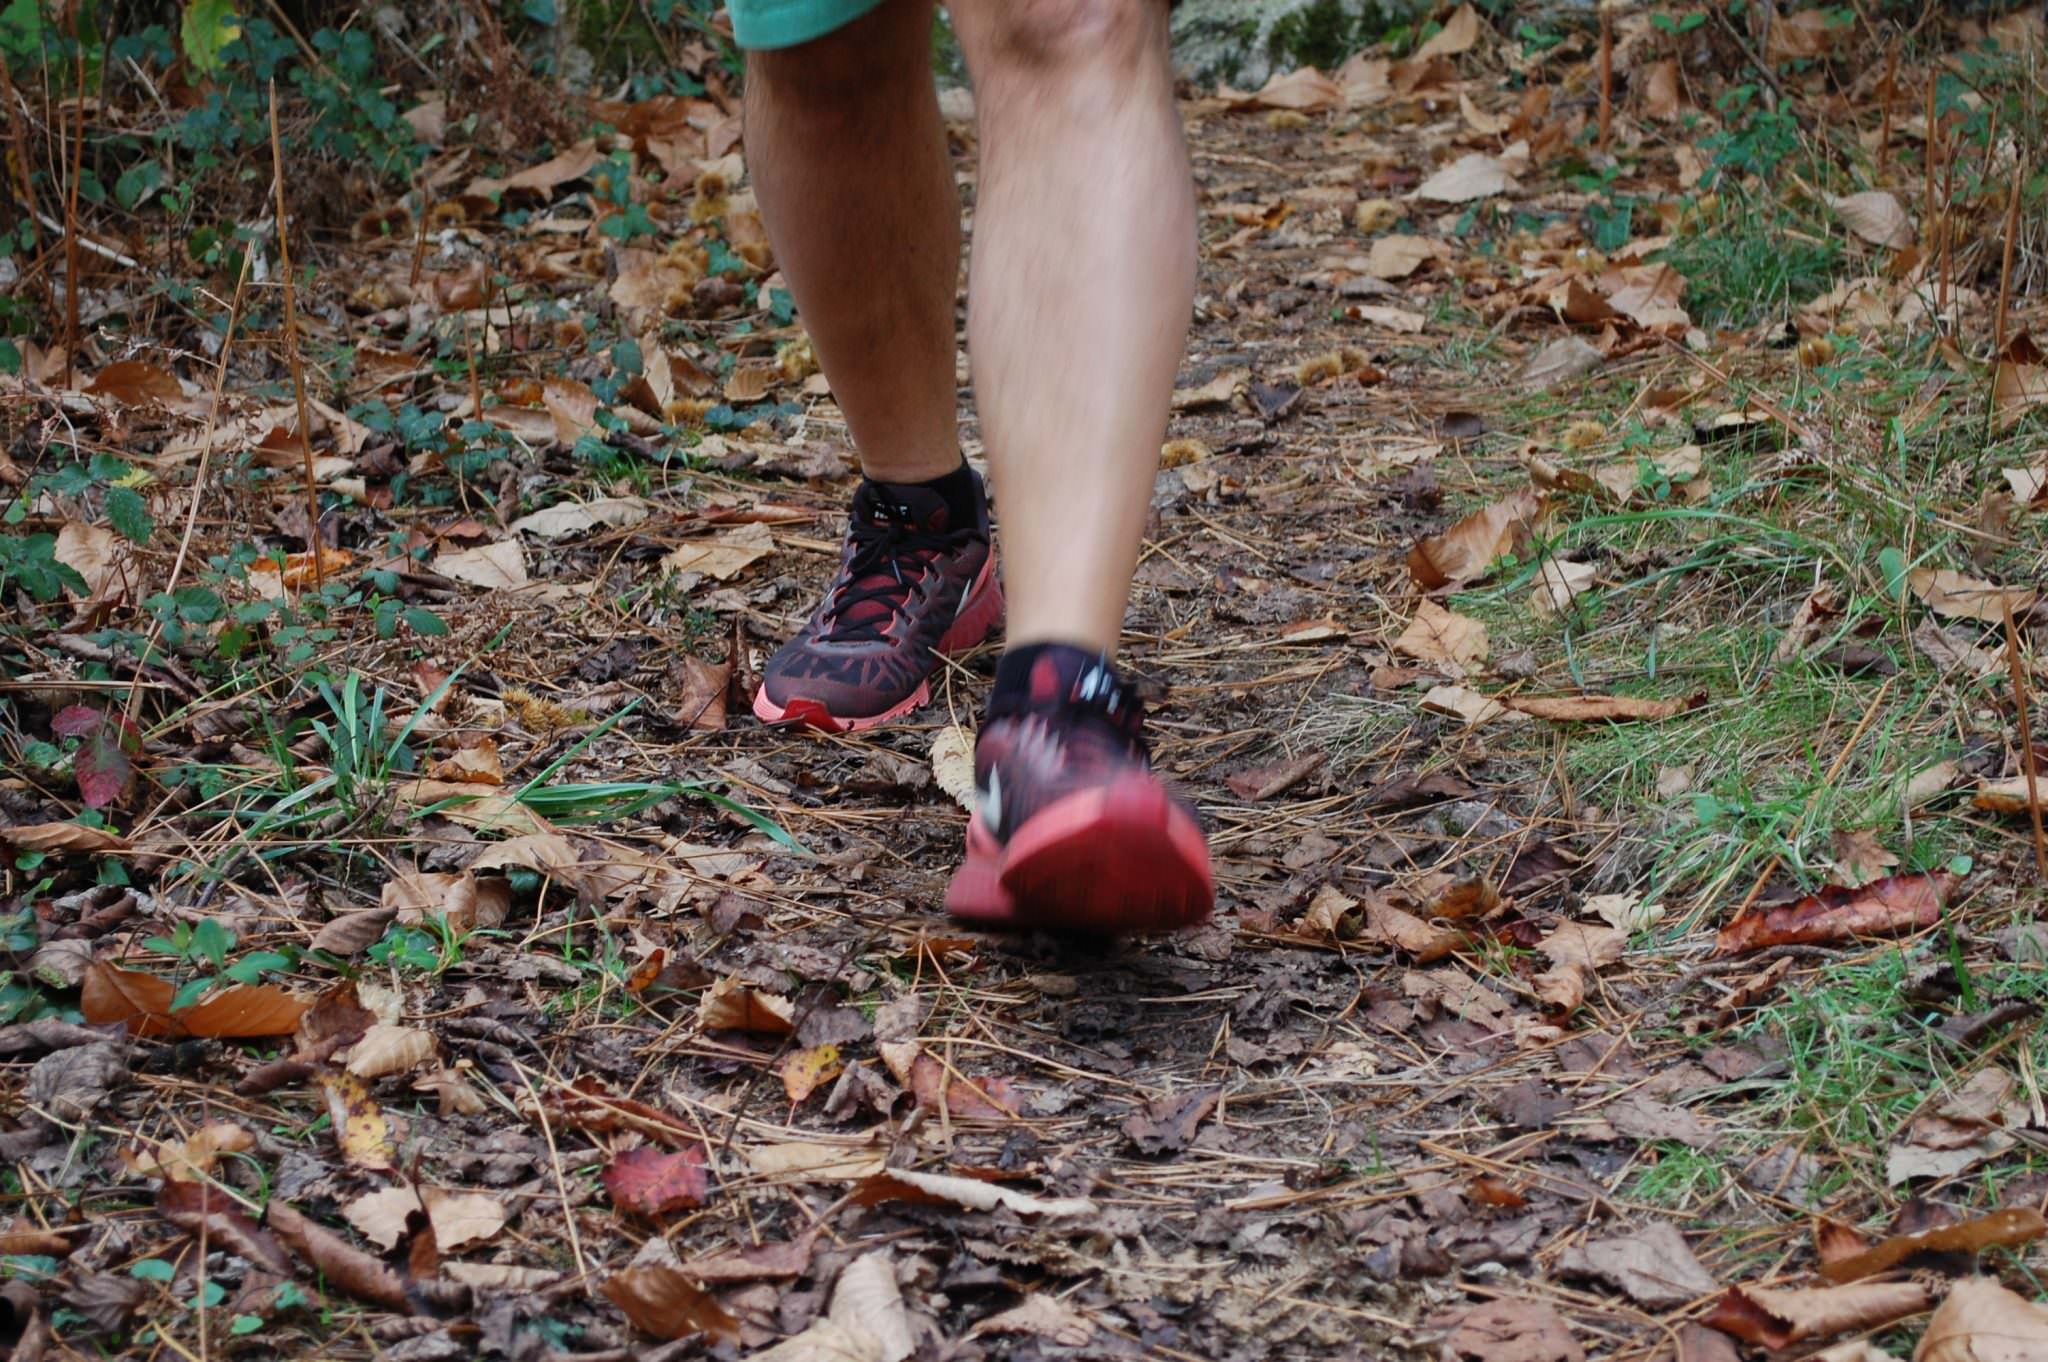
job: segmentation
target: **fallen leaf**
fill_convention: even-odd
[[[120,604],[132,597],[135,568],[133,552],[109,527],[68,520],[57,533],[53,557],[78,572],[88,588],[84,600],[89,604]]]
[[[118,854],[132,849],[129,840],[110,830],[66,822],[0,826],[0,842],[22,852],[96,854]]]
[[[1592,587],[1599,571],[1593,566],[1553,557],[1545,559],[1538,575],[1538,583],[1531,596],[1531,608],[1539,617],[1551,617],[1569,608],[1576,598]]]
[[[1891,1235],[1869,1249],[1822,1263],[1821,1274],[1833,1283],[1849,1282],[1882,1273],[1922,1255],[1940,1253],[1979,1254],[1992,1247],[2016,1248],[2048,1234],[2048,1221],[2033,1207],[2001,1210],[1954,1224],[1914,1233]]]
[[[1424,590],[1432,591],[1449,586],[1462,586],[1483,576],[1493,563],[1525,541],[1546,511],[1546,502],[1533,486],[1524,486],[1508,497],[1466,516],[1442,534],[1418,541],[1407,557],[1411,576]]]
[[[837,1077],[844,1067],[839,1045],[827,1043],[794,1051],[781,1064],[780,1071],[786,1094],[791,1102],[800,1104],[806,1100],[822,1085]]]
[[[1885,848],[1873,829],[1842,830],[1838,828],[1831,838],[1834,861],[1843,885],[1853,888],[1883,877],[1890,870],[1899,864],[1898,857]]]
[[[1606,357],[1601,351],[1579,336],[1571,335],[1551,341],[1525,363],[1519,373],[1519,379],[1526,386],[1541,391],[1577,380],[1602,367],[1606,362]]]
[[[658,1338],[677,1339],[693,1334],[702,1334],[724,1342],[735,1343],[741,1338],[739,1322],[712,1296],[691,1282],[676,1266],[654,1265],[624,1269],[603,1281],[601,1290],[639,1330]]]
[[[1803,1289],[1777,1289],[1754,1286],[1732,1286],[1722,1296],[1701,1322],[1748,1343],[1776,1351],[1798,1342],[1825,1339],[1841,1333],[1870,1331],[1928,1309],[1934,1298],[1930,1287],[1920,1281],[1870,1283]]]
[[[504,772],[501,759],[495,740],[485,737],[475,743],[458,748],[450,755],[431,761],[426,772],[426,779],[456,783],[499,785],[504,784]]]
[[[107,365],[86,384],[83,390],[87,395],[108,397],[121,404],[131,406],[159,405],[178,410],[186,409],[190,405],[182,385],[175,375],[162,367],[143,360],[124,360]]]
[[[1412,621],[1389,645],[1393,651],[1422,661],[1446,665],[1459,674],[1488,656],[1487,630],[1477,621],[1454,613],[1432,599],[1423,598]]]
[[[693,1280],[705,1283],[725,1283],[798,1278],[809,1270],[820,1228],[814,1227],[792,1241],[756,1245],[736,1252],[692,1259],[680,1265],[682,1271]]]
[[[1913,1362],[2036,1362],[2048,1354],[2048,1308],[2013,1293],[1991,1277],[1971,1277],[1957,1282],[1930,1320],[1913,1356]]]
[[[551,418],[556,441],[565,446],[574,446],[587,437],[602,440],[606,432],[597,424],[596,415],[601,403],[589,385],[573,379],[555,377],[547,379],[542,387],[541,404]]]
[[[874,1176],[884,1171],[886,1151],[869,1144],[832,1144],[804,1141],[788,1141],[770,1145],[753,1147],[743,1151],[743,1156],[753,1172],[768,1177],[787,1177],[824,1181],[852,1181]]]
[[[1997,429],[2002,432],[2015,424],[2032,409],[2048,405],[2048,363],[2023,363],[2002,359],[1995,366],[1992,395],[1992,405]]]
[[[1589,896],[1580,907],[1582,911],[1600,918],[1620,932],[1631,933],[1647,929],[1666,916],[1662,903],[1645,903],[1640,893]]]
[[[706,1030],[735,1030],[771,1035],[786,1035],[794,1030],[794,1006],[789,1000],[746,985],[735,976],[718,980],[703,996],[698,1011],[699,1024]]]
[[[124,970],[104,962],[95,962],[83,982],[79,1008],[91,1024],[123,1023],[137,1037],[186,1036],[219,1039],[258,1038],[291,1035],[310,1004],[270,985],[235,985],[209,994],[193,1005],[173,1010],[171,1006],[178,990],[171,981],[141,972]]]
[[[2048,770],[2037,769],[2033,782],[2024,774],[1995,781],[1987,781],[1979,786],[1972,801],[1976,809],[2012,815],[2028,814],[2035,803],[2048,810]]]
[[[1124,1121],[1122,1131],[1140,1153],[1149,1156],[1182,1152],[1192,1143],[1201,1123],[1215,1108],[1221,1096],[1221,1088],[1210,1087],[1168,1096],[1149,1103]]]
[[[158,1213],[187,1233],[244,1258],[255,1267],[281,1277],[290,1276],[290,1263],[276,1237],[260,1226],[225,1190],[197,1180],[167,1180],[157,1194]]]
[[[934,735],[930,751],[931,764],[934,778],[941,789],[970,814],[974,813],[976,784],[975,771],[975,735],[960,725],[947,725]]]
[[[370,1080],[410,1070],[435,1058],[439,1050],[434,1036],[424,1029],[379,1024],[369,1028],[351,1050],[345,1067],[347,1072],[361,1079]]]
[[[1914,243],[1914,232],[1910,219],[1896,197],[1888,191],[1874,190],[1843,196],[1826,195],[1826,200],[1849,230],[1866,242],[1892,249],[1902,249]]]
[[[363,1236],[387,1251],[396,1247],[408,1232],[408,1217],[424,1209],[439,1248],[446,1252],[491,1238],[503,1229],[508,1217],[499,1199],[487,1194],[454,1192],[435,1187],[415,1188],[406,1184],[382,1188],[351,1201],[342,1209],[343,1218]]]
[[[339,1235],[313,1221],[279,1198],[266,1204],[265,1216],[268,1227],[328,1285],[359,1299],[405,1314],[412,1311],[403,1282],[395,1270],[371,1255],[353,1246]]]
[[[593,139],[578,142],[549,160],[523,169],[504,179],[480,178],[471,180],[464,193],[495,199],[509,191],[520,190],[538,193],[544,198],[561,185],[583,178],[599,162],[600,154]]]
[[[222,1154],[247,1152],[255,1147],[255,1137],[241,1125],[225,1121],[211,1123],[183,1140],[161,1142],[150,1152],[123,1156],[138,1176],[163,1178],[173,1181],[202,1181],[209,1175]]]
[[[1465,1313],[1443,1342],[1443,1362],[1584,1362],[1585,1352],[1572,1334],[1570,1323],[1547,1303],[1508,1296],[1481,1304]]]
[[[1434,58],[1455,56],[1470,50],[1478,40],[1481,29],[1481,22],[1477,13],[1470,4],[1461,4],[1444,23],[1442,28],[1412,54],[1415,61],[1427,61]]]
[[[1707,702],[1706,692],[1700,692],[1688,697],[1671,699],[1608,695],[1510,696],[1500,698],[1500,703],[1509,709],[1534,717],[1558,722],[1629,721],[1658,721],[1699,708]]]
[[[708,1193],[705,1153],[701,1145],[688,1145],[673,1153],[645,1146],[621,1152],[605,1168],[600,1178],[608,1196],[616,1206],[649,1218],[658,1218],[702,1205]]]
[[[1371,277],[1384,280],[1396,280],[1408,278],[1426,265],[1451,256],[1450,248],[1442,241],[1409,234],[1388,234],[1375,239],[1369,249],[1365,271]]]
[[[1172,397],[1172,409],[1178,412],[1228,404],[1250,380],[1250,370],[1243,368],[1229,368],[1219,372],[1206,382],[1196,387],[1175,390]]]
[[[2001,586],[1949,570],[1922,567],[1911,571],[1908,580],[1913,593],[1938,614],[2001,624],[2008,608],[2017,620],[2038,601],[2039,593],[2030,589]]]
[[[955,1117],[990,1119],[1015,1119],[1019,1102],[1008,1079],[1000,1078],[971,1078],[957,1074],[913,1041],[883,1042],[877,1046],[884,1062],[898,1083],[909,1089],[920,1105],[934,1109],[942,1106]]]
[[[1276,765],[1258,767],[1232,774],[1225,779],[1226,786],[1240,798],[1252,802],[1273,798],[1291,789],[1323,766],[1327,760],[1327,754],[1317,749]]]
[[[893,1257],[886,1248],[865,1254],[843,1269],[835,1286],[828,1314],[828,1320],[854,1336],[873,1340],[873,1356],[880,1362],[901,1362],[915,1351],[916,1342],[899,1288]]]
[[[1506,164],[1497,158],[1483,153],[1470,153],[1433,174],[1413,192],[1413,197],[1446,203],[1464,203],[1505,194],[1517,190],[1519,186]]]
[[[771,531],[765,523],[755,522],[717,536],[682,541],[661,562],[661,571],[668,574],[693,573],[727,582],[774,550],[775,545]]]
[[[315,1078],[326,1094],[329,1115],[342,1155],[351,1166],[373,1171],[389,1171],[395,1167],[396,1150],[389,1122],[371,1096],[367,1084],[355,1075],[344,1073],[322,1073]]]
[[[1531,981],[1539,999],[1556,1011],[1571,1012],[1583,1004],[1600,968],[1620,961],[1626,945],[1626,934],[1611,927],[1592,927],[1576,923],[1561,924],[1538,945],[1541,952],[1553,962],[1553,968],[1535,976]]]
[[[1289,109],[1307,112],[1320,112],[1342,107],[1345,101],[1344,91],[1333,79],[1312,67],[1304,66],[1274,76],[1256,94],[1238,97],[1234,102],[1240,107],[1258,107],[1272,109]]]
[[[925,1201],[938,1204],[951,1204],[972,1210],[989,1211],[1001,1206],[1019,1215],[1060,1220],[1093,1216],[1099,1212],[1098,1204],[1086,1198],[1040,1198],[993,1183],[955,1175],[895,1169],[862,1180],[855,1194],[855,1204],[867,1206],[894,1200]]]
[[[1944,672],[1980,677],[2007,675],[2008,667],[2004,657],[1997,653],[1977,646],[1964,637],[1960,629],[1945,629],[1932,618],[1926,618],[1914,629],[1911,639],[1916,649]]]
[[[1715,1291],[1717,1282],[1705,1271],[1678,1230],[1667,1221],[1653,1220],[1639,1230],[1626,1235],[1596,1239],[1573,1246],[1557,1262],[1558,1271],[1571,1275],[1591,1277],[1608,1282],[1639,1304],[1657,1311],[1679,1307]]]
[[[1017,1305],[978,1321],[968,1332],[969,1339],[987,1334],[1026,1335],[1044,1339],[1067,1348],[1082,1348],[1091,1341],[1096,1330],[1093,1323],[1057,1297],[1043,1292],[1031,1292]]]
[[[1916,931],[1936,925],[1959,878],[1947,871],[1889,877],[1856,889],[1831,886],[1789,905],[1745,914],[1719,930],[1713,955],[1724,957],[1782,944],[1825,944],[1862,937]]]
[[[417,925],[432,919],[443,919],[451,929],[461,933],[501,926],[510,910],[511,892],[509,880],[494,876],[479,876],[472,871],[429,872],[401,869],[381,890],[382,906],[407,925]]]
[[[488,590],[512,590],[526,586],[529,579],[522,549],[516,540],[507,539],[454,552],[443,552],[432,561],[432,570],[443,576]]]
[[[1435,686],[1422,697],[1421,704],[1422,709],[1463,719],[1468,725],[1475,726],[1505,718],[1526,721],[1528,716],[1512,712],[1497,700],[1463,686]]]

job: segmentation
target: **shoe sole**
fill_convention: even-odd
[[[1213,912],[1214,882],[1208,846],[1197,825],[1154,777],[1134,773],[1104,787],[1070,795],[1034,815],[1006,845],[998,845],[977,820],[970,824],[966,860],[949,885],[945,909],[955,918],[985,926],[1108,936],[1170,931],[1200,924]]]
[[[901,718],[929,704],[932,698],[929,677],[902,701],[879,714],[853,716],[833,714],[824,702],[797,697],[780,706],[770,699],[764,686],[757,690],[752,707],[756,717],[768,724],[789,723],[832,734],[862,731]],[[1004,598],[996,571],[996,558],[993,549],[971,588],[967,604],[934,648],[938,656],[950,656],[969,651],[985,640],[1003,618]]]

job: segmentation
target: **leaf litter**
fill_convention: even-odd
[[[830,567],[853,467],[754,209],[736,104],[707,45],[687,57],[706,90],[607,106],[605,132],[461,144],[507,116],[486,90],[450,87],[422,187],[437,200],[415,282],[412,238],[321,236],[305,325],[354,366],[308,408],[321,523],[253,484],[211,490],[194,549],[228,562],[245,525],[259,561],[215,582],[227,608],[300,611],[328,580],[385,600],[320,657],[381,687],[388,708],[350,743],[307,688],[216,689],[208,657],[271,644],[285,616],[205,620],[140,667],[89,630],[149,625],[169,566],[165,530],[203,449],[300,479],[299,416],[245,376],[278,360],[242,350],[219,397],[187,334],[24,341],[0,382],[48,430],[128,451],[136,471],[23,501],[67,577],[6,683],[10,951],[39,1008],[0,1025],[10,1104],[0,1140],[23,1176],[20,1278],[69,1345],[120,1351],[138,1299],[109,1265],[208,1245],[207,1276],[308,1353],[363,1335],[612,1357],[699,1335],[757,1357],[907,1357],[943,1336],[997,1349],[1151,1346],[1193,1356],[1430,1352],[1463,1362],[1530,1362],[1840,1342],[1904,1320],[1933,1362],[2038,1352],[2038,1312],[2004,1287],[2038,1265],[2040,1100],[2020,969],[2030,835],[1968,818],[2031,811],[2004,620],[2036,675],[2041,244],[2021,232],[2009,324],[1997,323],[1996,185],[2023,137],[1957,155],[1959,194],[1929,222],[1920,197],[1922,57],[1858,63],[1779,71],[1781,103],[1862,135],[1873,158],[1785,179],[1780,199],[1838,259],[1738,320],[1689,246],[1742,239],[1743,163],[1774,124],[1716,103],[1737,47],[1675,11],[1613,14],[1611,147],[1599,152],[1600,36],[1585,25],[1539,43],[1460,5],[1420,45],[1185,103],[1204,221],[1204,307],[1179,381],[1128,654],[1166,682],[1158,757],[1211,818],[1224,895],[1219,923],[1170,942],[1079,950],[964,933],[931,915],[972,802],[972,723],[994,652],[943,672],[930,718],[821,744],[746,722],[751,677]],[[1895,496],[1882,433],[1977,419],[2001,444],[1927,485],[1919,526],[1841,552],[1814,524]],[[1818,1033],[1936,1066],[1787,1109]],[[1914,696],[1873,757],[1849,648],[1885,653]],[[1804,64],[1850,40],[1810,10],[1773,25],[1771,46]],[[1887,769],[1822,795],[1780,781],[1848,747]],[[1937,358],[1866,406],[1860,374],[1909,337]],[[1774,748],[1739,724],[1789,691],[1822,698]],[[1857,970],[1886,981],[1816,1033],[1799,1018]],[[1973,52],[1998,23],[1946,15],[1925,39]],[[661,227],[638,245],[601,230],[631,204]],[[11,424],[0,478],[42,466]],[[352,790],[295,819],[294,789]],[[190,1311],[157,1324],[196,1346]],[[1809,1216],[1846,1227],[1824,1252]]]

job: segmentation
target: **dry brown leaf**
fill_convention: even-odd
[[[1273,77],[1255,94],[1247,96],[1239,95],[1233,102],[1238,106],[1318,112],[1341,108],[1345,101],[1344,89],[1328,76],[1312,67],[1302,67]]]
[[[1876,831],[1871,829],[1837,830],[1832,835],[1833,858],[1843,884],[1853,888],[1880,878],[1900,863],[1898,857],[1883,846]]]
[[[698,1015],[700,1025],[707,1030],[734,1030],[773,1035],[787,1035],[794,1030],[794,1006],[790,1001],[749,986],[736,977],[728,977],[720,980],[707,990],[700,1003]]]
[[[1585,1352],[1573,1335],[1571,1324],[1547,1302],[1505,1296],[1474,1307],[1464,1314],[1443,1343],[1443,1362],[1584,1362]]]
[[[1934,1299],[1931,1288],[1921,1281],[1857,1284],[1808,1289],[1776,1289],[1753,1286],[1730,1286],[1702,1322],[1748,1343],[1778,1352],[1796,1342],[1824,1339],[1850,1331],[1869,1331],[1927,1309]]]
[[[1875,190],[1844,196],[1826,195],[1826,200],[1849,230],[1866,242],[1892,249],[1902,249],[1913,244],[1914,233],[1911,221],[1896,196],[1887,191]]]
[[[1470,153],[1433,174],[1414,191],[1414,197],[1445,203],[1464,203],[1509,193],[1518,189],[1519,185],[1505,163],[1496,157],[1482,153]]]
[[[120,404],[131,406],[159,405],[176,410],[186,410],[192,405],[177,377],[168,370],[144,360],[126,360],[113,363],[100,370],[82,389],[87,395],[108,397]]]
[[[1375,238],[1367,256],[1366,271],[1371,277],[1384,280],[1405,279],[1433,261],[1449,259],[1452,253],[1446,243],[1415,235],[1392,234]]]
[[[884,1169],[886,1151],[871,1143],[835,1144],[801,1141],[786,1142],[742,1150],[742,1155],[753,1172],[762,1176],[824,1181],[854,1181],[880,1174]]]
[[[255,1138],[244,1126],[231,1122],[213,1122],[183,1140],[160,1142],[153,1151],[123,1155],[133,1172],[144,1177],[160,1177],[172,1181],[201,1181],[208,1176],[222,1155],[245,1152],[254,1148]]]
[[[1615,894],[1590,896],[1581,904],[1581,912],[1601,918],[1618,931],[1627,934],[1645,930],[1665,917],[1665,907],[1660,903],[1645,903],[1640,893]]]
[[[780,367],[772,362],[737,364],[728,375],[722,389],[723,395],[729,403],[744,404],[759,401],[766,397],[783,377]]]
[[[369,1080],[407,1071],[434,1059],[438,1052],[438,1044],[431,1032],[417,1028],[380,1024],[371,1027],[351,1049],[346,1066],[347,1071],[359,1078]],[[442,1247],[450,1247],[443,1239]]]
[[[991,1211],[1000,1206],[1022,1216],[1061,1220],[1086,1218],[1100,1213],[1098,1204],[1087,1198],[1041,1198],[996,1183],[956,1175],[893,1169],[863,1182],[855,1204],[874,1205],[885,1201],[922,1198],[936,1204],[951,1204],[972,1210]]]
[[[1681,304],[1686,282],[1684,276],[1668,264],[1626,266],[1603,275],[1600,282],[1609,306],[1649,331],[1681,335],[1692,326],[1691,318]]]
[[[1468,515],[1440,535],[1421,540],[1409,551],[1408,564],[1412,578],[1426,591],[1467,584],[1483,576],[1495,561],[1515,549],[1528,538],[1548,507],[1533,485],[1520,488],[1512,495]]]
[[[1568,1249],[1558,1262],[1558,1271],[1569,1275],[1594,1277],[1611,1283],[1638,1304],[1659,1311],[1681,1306],[1713,1292],[1718,1284],[1703,1268],[1680,1232],[1669,1221],[1655,1220],[1636,1231],[1625,1235],[1590,1240]]]
[[[2002,358],[1996,365],[1993,382],[1992,403],[1997,429],[2002,432],[2015,424],[2032,409],[2048,405],[2048,364],[2018,362]]]
[[[1867,1249],[1822,1263],[1821,1274],[1834,1283],[1855,1281],[1887,1271],[1919,1255],[1939,1253],[1981,1253],[1992,1247],[2019,1247],[2048,1234],[2048,1222],[2034,1207],[2005,1209],[1957,1223],[1914,1233],[1892,1235]]]
[[[1389,645],[1393,651],[1419,660],[1449,666],[1454,672],[1461,673],[1489,655],[1486,628],[1477,621],[1454,613],[1435,601],[1425,598],[1419,603],[1416,614],[1404,631]]]
[[[607,1278],[600,1289],[641,1331],[662,1339],[678,1339],[698,1332],[721,1341],[736,1343],[740,1338],[740,1323],[714,1297],[691,1282],[678,1267],[658,1264],[628,1268]]]
[[[514,520],[507,526],[512,533],[528,533],[550,541],[569,537],[603,528],[625,528],[644,522],[651,513],[651,504],[638,497],[606,497],[584,502],[562,502]]]
[[[1916,596],[1938,614],[2001,624],[2008,608],[2015,617],[2022,616],[2039,599],[2039,593],[2029,588],[2006,587],[1950,570],[1923,567],[1911,570],[1907,581]]]
[[[517,540],[507,539],[458,551],[441,553],[432,562],[433,571],[451,579],[488,590],[511,590],[525,586],[529,579],[523,552]]]
[[[2035,803],[2048,811],[2048,770],[2037,770],[2032,782],[2025,774],[1980,784],[1972,800],[1974,807],[1985,811],[2016,815],[2029,814]]]
[[[696,573],[721,581],[729,580],[775,550],[773,535],[766,524],[755,522],[717,536],[683,541],[661,561],[661,570],[666,573]]]
[[[88,587],[84,601],[90,604],[119,604],[134,596],[134,551],[108,527],[69,520],[59,530],[54,550],[55,559],[77,571]]]
[[[1643,91],[1642,109],[1649,117],[1668,121],[1682,117],[1686,107],[1682,92],[1679,64],[1676,58],[1667,58],[1651,64],[1640,75],[1640,87]],[[1638,78],[1631,76],[1632,86]]]
[[[506,919],[511,903],[510,881],[493,875],[480,877],[473,872],[428,872],[401,870],[382,890],[381,905],[409,925],[417,925],[431,918],[444,918],[453,929],[462,932],[498,927]]]
[[[135,1037],[188,1036],[216,1039],[260,1038],[292,1035],[310,1004],[270,985],[236,985],[210,994],[191,1006],[171,1010],[178,989],[171,981],[141,972],[124,970],[102,961],[94,963],[84,978],[79,1006],[87,1022],[94,1024],[124,1023]]]
[[[1196,387],[1175,390],[1172,397],[1172,409],[1178,412],[1228,404],[1250,380],[1250,370],[1243,368],[1230,368],[1219,372],[1206,382]]]
[[[594,141],[586,139],[577,143],[549,160],[523,169],[506,178],[498,179],[480,177],[471,181],[464,193],[493,199],[513,189],[535,192],[545,197],[562,185],[583,177],[599,162],[600,153]]]
[[[401,1314],[411,1310],[404,1284],[394,1269],[302,1214],[280,1198],[267,1202],[265,1216],[268,1227],[330,1287]]]
[[[107,829],[90,827],[68,822],[0,826],[0,843],[24,852],[99,854],[115,854],[129,851],[132,847],[127,839]]]
[[[1093,1323],[1058,1297],[1041,1292],[1031,1292],[1017,1305],[981,1320],[969,1330],[968,1337],[973,1338],[986,1334],[1021,1334],[1045,1339],[1067,1348],[1084,1348],[1093,1338],[1095,1330]]]
[[[586,437],[603,438],[605,431],[597,424],[596,415],[600,403],[594,391],[579,381],[560,377],[548,379],[542,386],[541,404],[551,418],[556,441],[565,446],[573,446]]]
[[[1931,1318],[1913,1356],[1913,1362],[2037,1362],[2048,1355],[2048,1308],[2013,1293],[1991,1277],[1973,1277],[1957,1282]]]
[[[874,1356],[881,1362],[902,1362],[915,1350],[916,1342],[898,1283],[892,1256],[886,1248],[865,1254],[843,1269],[834,1290],[828,1313],[829,1321],[857,1337],[864,1336],[874,1341]]]
[[[1567,609],[1577,597],[1592,587],[1597,577],[1597,569],[1592,565],[1553,557],[1545,560],[1538,575],[1538,583],[1531,596],[1531,610],[1540,617],[1552,617]]]
[[[436,759],[427,766],[426,779],[493,786],[504,784],[504,770],[495,740],[487,736],[472,744],[458,748],[448,756]]]
[[[973,733],[960,725],[948,725],[933,736],[930,757],[934,778],[941,789],[971,815],[975,806],[975,738]]]
[[[1724,957],[1782,944],[1824,944],[1870,936],[1897,934],[1925,929],[1938,923],[1944,906],[1959,880],[1947,871],[1890,877],[1856,889],[1829,887],[1786,906],[1750,912],[1722,927],[1717,936],[1715,955]]]
[[[504,1228],[508,1215],[498,1199],[488,1194],[455,1192],[433,1187],[421,1189],[402,1184],[383,1188],[355,1199],[342,1208],[343,1218],[367,1239],[389,1252],[406,1236],[408,1216],[425,1209],[438,1247],[445,1252],[488,1239]]]
[[[1413,60],[1426,61],[1434,58],[1456,56],[1472,49],[1479,39],[1482,25],[1478,14],[1470,4],[1461,4],[1444,23],[1443,27],[1413,54]]]
[[[1504,719],[1526,722],[1529,717],[1509,710],[1497,700],[1467,687],[1446,685],[1433,687],[1420,699],[1422,709],[1462,719],[1469,727]]]

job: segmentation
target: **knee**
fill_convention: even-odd
[[[1131,71],[1166,52],[1166,7],[1162,0],[983,0],[978,28],[984,52],[980,54],[988,66],[1025,72],[1044,72],[1086,64],[1102,64]]]
[[[929,84],[929,46],[932,7],[928,0],[887,0],[872,11],[822,37],[792,47],[749,50],[746,55],[748,92],[769,95],[778,105],[799,107],[813,113],[856,112],[874,102],[879,88],[902,76]]]

